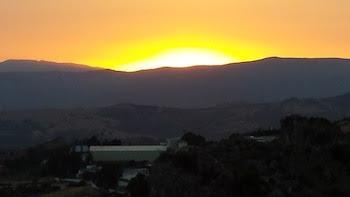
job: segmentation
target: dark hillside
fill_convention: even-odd
[[[342,94],[350,90],[350,60],[342,59],[304,59],[282,58],[268,58],[262,60],[218,66],[202,66],[186,68],[163,68],[129,73],[106,70],[96,70],[89,68],[72,65],[60,64],[41,69],[43,62],[33,62],[29,63],[37,70],[31,72],[26,67],[22,68],[22,62],[10,62],[16,65],[18,72],[5,72],[0,73],[0,101],[0,108],[7,109],[32,109],[52,107],[58,108],[106,106],[121,103],[134,103],[142,105],[147,105],[188,108],[211,107],[219,104],[244,101],[253,103],[260,102],[275,102],[292,97],[305,98],[313,98],[328,97]],[[0,63],[0,72],[2,64],[3,72],[9,62]],[[66,72],[84,70],[89,72]]]

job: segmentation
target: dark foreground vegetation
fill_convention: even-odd
[[[139,197],[231,197],[314,197],[346,197],[350,196],[350,125],[348,120],[333,122],[320,118],[307,118],[299,116],[290,116],[281,120],[281,128],[276,130],[260,130],[249,135],[234,134],[227,138],[220,141],[208,141],[201,136],[193,133],[187,133],[181,138],[189,145],[177,150],[170,150],[163,154],[153,163],[149,176],[139,175],[130,182],[127,188],[126,196]],[[0,196],[34,196],[57,192],[57,196],[104,196],[108,194],[87,186],[63,190],[51,183],[54,177],[74,177],[79,168],[87,164],[76,154],[58,139],[50,143],[16,153],[16,157],[10,154],[0,156],[0,182],[8,181],[30,180],[32,187],[18,187],[14,190],[1,186]],[[115,186],[118,178],[118,163],[114,166],[106,167],[95,177],[82,177],[88,181],[96,178],[98,187],[107,189]],[[85,141],[93,144],[100,143],[94,136]],[[119,140],[114,140],[105,144],[120,144]]]
[[[306,118],[298,116],[291,116],[281,120],[281,128],[278,133],[275,141],[262,143],[240,135],[233,135],[219,142],[209,142],[195,146],[190,146],[178,152],[169,152],[161,156],[154,165],[149,181],[150,189],[150,196],[156,197],[160,196],[175,197],[192,197],[196,196],[207,197],[213,196],[228,197],[232,196],[247,197],[267,196],[276,197],[294,197],[310,196],[321,197],[325,196],[340,197],[350,196],[350,135],[342,132],[336,123],[332,123],[325,119],[315,118]],[[261,131],[257,133],[276,133],[276,131]],[[194,138],[196,143],[201,140]]]

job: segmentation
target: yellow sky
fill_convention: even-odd
[[[70,62],[101,66],[118,70],[134,70],[150,68],[160,66],[183,66],[187,63],[195,64],[212,63],[226,63],[230,61],[239,61],[252,60],[270,56],[297,57],[350,57],[350,0],[344,0],[0,0],[0,60],[11,59],[41,59],[62,62]]]

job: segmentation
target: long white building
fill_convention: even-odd
[[[153,146],[91,146],[90,148],[90,152],[95,162],[104,162],[125,161],[154,161],[161,153],[166,151],[167,150],[167,146],[159,145],[155,145]]]

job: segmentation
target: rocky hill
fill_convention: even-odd
[[[247,103],[233,104],[226,104],[208,108],[198,108],[188,109],[126,104],[121,104],[107,107],[90,109],[67,109],[4,111],[0,112],[0,141],[2,146],[24,146],[41,142],[59,137],[63,137],[69,140],[76,138],[82,138],[95,135],[105,138],[115,137],[124,139],[127,138],[145,138],[162,139],[170,137],[181,136],[184,132],[191,131],[202,135],[211,139],[219,139],[234,133],[245,133],[259,129],[278,128],[280,119],[286,116],[294,114],[298,114],[306,116],[314,116],[327,118],[331,120],[339,120],[350,116],[350,105],[349,94],[346,95],[322,99],[300,99],[294,98],[274,103],[269,103],[251,104]]]

